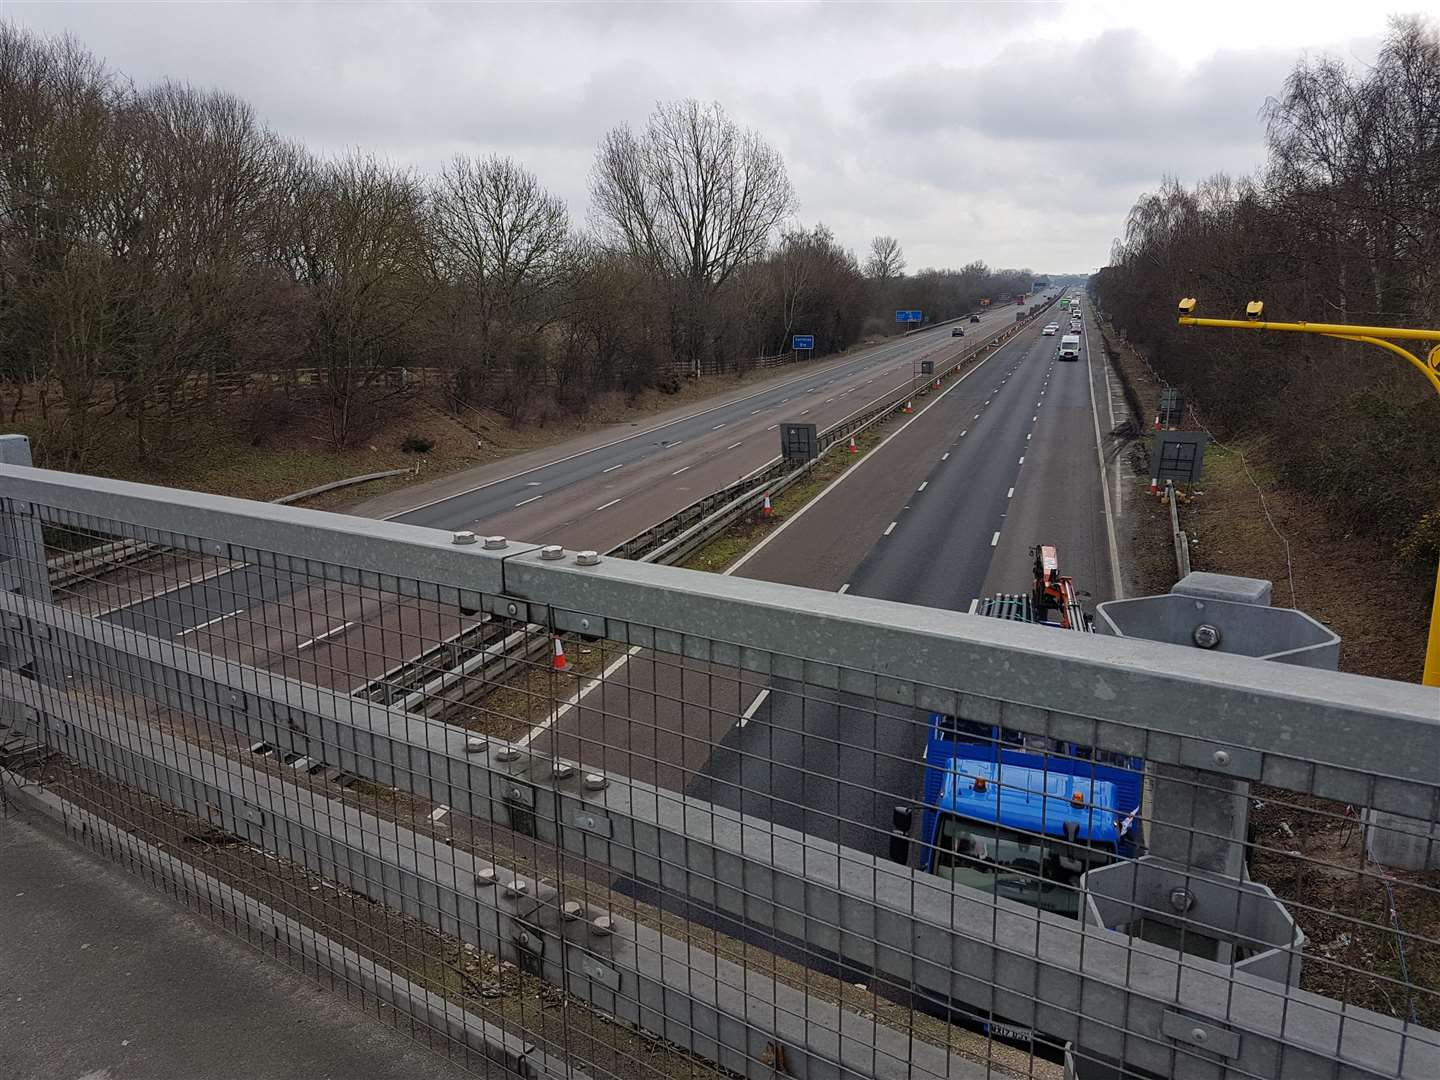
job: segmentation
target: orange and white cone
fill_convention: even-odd
[[[858,447],[856,443],[855,437],[852,432],[849,439],[848,453],[853,454],[858,454]]]
[[[762,517],[768,519],[772,517],[772,509],[770,496],[768,492],[763,496],[762,511]]]
[[[560,636],[553,637],[554,651],[552,666],[553,670],[560,671],[566,670],[568,663],[563,649],[563,645]]]
[[[1154,430],[1158,431],[1161,430],[1161,421],[1158,413],[1154,422]]]
[[[911,413],[913,412],[912,401],[908,400],[907,401],[902,411],[907,414]]]
[[[937,377],[934,382],[933,387],[935,389],[939,389],[941,384],[941,380]]]
[[[1150,484],[1149,493],[1153,495],[1159,495],[1159,490],[1158,479],[1152,477]]]

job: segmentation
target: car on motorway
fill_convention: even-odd
[[[963,328],[957,326],[957,327],[952,328],[952,337],[965,337],[965,332]]]
[[[1059,331],[1059,324],[1055,323],[1049,323],[1044,326],[1042,330],[1042,336],[1053,336]]]
[[[969,320],[972,323],[979,323],[981,320],[979,314],[971,314]]]

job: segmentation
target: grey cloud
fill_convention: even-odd
[[[1180,70],[1135,31],[1113,30],[1077,44],[1060,41],[1013,45],[978,69],[942,68],[903,72],[875,81],[860,92],[861,106],[877,128],[926,135],[972,131],[1012,141],[1074,142],[1080,139],[1133,142],[1160,139],[1170,146],[1198,138],[1250,141],[1264,97],[1275,91],[1294,62],[1294,55],[1277,50],[1221,53],[1202,61],[1191,71]]]
[[[1037,26],[1081,17],[1069,8],[1043,4],[639,4],[36,4],[7,0],[2,13],[45,34],[66,29],[142,85],[164,76],[227,90],[249,100],[272,128],[328,153],[359,146],[393,160],[432,170],[453,154],[513,154],[569,203],[574,221],[585,219],[586,179],[596,142],[617,123],[641,124],[657,100],[685,96],[719,99],[739,121],[758,129],[784,152],[807,224],[822,220],[856,250],[878,232],[900,236],[913,267],[973,260],[1057,270],[1100,262],[1134,197],[1169,172],[1190,180],[1219,169],[1245,173],[1263,159],[1260,104],[1279,87],[1296,54],[1279,50],[1221,53],[1182,71],[1140,34],[1112,24],[1078,43],[1036,33]]]

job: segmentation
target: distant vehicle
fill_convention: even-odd
[[[1058,324],[1054,323],[1050,323],[1043,327],[1042,334],[1044,336],[1053,336],[1058,332],[1059,328]]]
[[[972,323],[979,323],[981,320],[979,314],[971,314],[969,321]]]
[[[965,332],[963,328],[957,326],[957,327],[952,328],[952,337],[965,337]]]
[[[1062,361],[1078,361],[1080,350],[1080,337],[1074,333],[1062,335],[1057,353],[1058,359]]]

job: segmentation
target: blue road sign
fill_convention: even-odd
[[[802,350],[814,350],[814,335],[793,335],[792,342],[792,349],[797,351]]]
[[[910,312],[908,311],[896,311],[895,316],[895,321],[899,323],[909,322]]]
[[[918,310],[911,310],[909,313],[909,321],[918,323],[923,321],[922,315],[922,311]]]

